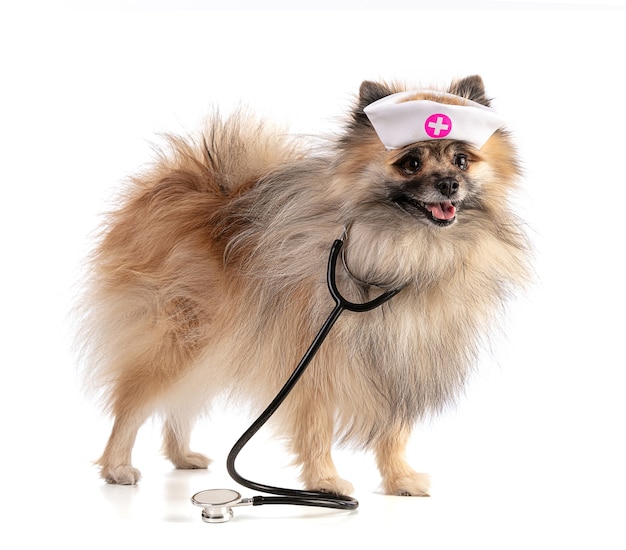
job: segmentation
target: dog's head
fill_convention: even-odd
[[[359,189],[360,204],[371,212],[378,209],[388,224],[421,224],[436,230],[453,226],[466,217],[474,218],[496,213],[519,172],[513,147],[496,114],[492,111],[480,76],[473,76],[452,83],[445,92],[422,91],[406,92],[399,86],[365,81],[361,86],[358,101],[340,145],[342,152],[342,175],[352,181],[351,185]],[[407,110],[392,113],[388,120],[374,124],[373,107],[381,104]],[[411,107],[418,109],[427,104],[434,114],[412,113]],[[484,121],[481,117],[490,119],[491,128],[482,128]],[[452,111],[451,119],[444,113]]]
[[[328,191],[328,198],[341,206],[340,221],[351,228],[346,254],[352,273],[362,280],[387,287],[398,286],[417,279],[422,285],[449,277],[468,263],[468,258],[489,254],[495,264],[499,257],[507,256],[507,242],[521,248],[522,239],[515,228],[516,220],[510,210],[510,193],[517,184],[519,169],[515,151],[508,133],[502,127],[502,119],[492,110],[480,77],[474,76],[454,82],[444,91],[407,91],[401,86],[366,81],[361,86],[358,100],[340,140],[334,183]],[[388,102],[401,107],[381,125],[372,111],[374,104],[387,106]],[[424,104],[433,109],[430,115],[420,110]],[[484,128],[481,110],[485,111],[488,122]]]

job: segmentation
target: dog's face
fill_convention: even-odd
[[[470,203],[478,191],[479,185],[472,177],[472,166],[478,159],[477,152],[463,142],[447,141],[423,142],[389,153],[385,168],[387,175],[385,189],[386,196],[384,200],[422,223],[437,227],[444,227],[452,225],[465,205]]]
[[[519,174],[514,150],[505,132],[498,130],[480,150],[463,141],[445,139],[416,142],[399,149],[387,150],[380,141],[363,110],[369,104],[403,89],[365,81],[361,86],[359,100],[342,143],[344,152],[341,173],[352,188],[351,194],[359,203],[351,206],[362,214],[366,211],[384,226],[416,226],[415,222],[436,230],[453,226],[459,221],[495,213]],[[453,83],[447,91],[456,96],[469,99],[488,107],[490,103],[486,97],[482,80],[476,75]],[[426,94],[416,96],[415,99],[432,99]],[[448,97],[442,101],[454,103],[456,99]]]
[[[415,277],[437,278],[458,267],[455,252],[474,241],[483,230],[509,223],[507,201],[519,175],[515,151],[505,130],[497,130],[479,150],[466,142],[447,139],[420,141],[401,148],[388,150],[381,141],[363,110],[368,104],[403,89],[365,81],[361,88],[359,101],[340,145],[341,153],[336,169],[338,177],[329,194],[330,199],[342,204],[342,217],[352,227],[348,254],[353,273],[365,280],[392,287]],[[481,78],[470,77],[450,85],[449,93],[489,106]]]

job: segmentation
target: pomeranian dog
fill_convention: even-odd
[[[345,233],[344,256],[337,268],[337,283],[343,294],[354,302],[372,299],[383,290],[403,288],[391,301],[368,313],[343,313],[296,387],[276,413],[273,427],[287,443],[307,489],[348,495],[354,487],[339,476],[330,453],[335,441],[373,450],[387,495],[428,495],[429,475],[414,472],[405,459],[405,448],[415,423],[455,400],[475,362],[479,345],[492,329],[505,298],[527,281],[528,244],[509,200],[521,173],[511,138],[499,123],[476,141],[471,130],[492,114],[481,77],[474,76],[454,81],[446,91],[408,90],[397,84],[363,82],[355,105],[338,137],[312,146],[240,111],[224,119],[214,115],[198,138],[170,137],[152,166],[130,181],[114,211],[108,215],[89,266],[90,275],[81,307],[80,343],[87,359],[86,376],[114,418],[112,432],[98,464],[108,483],[135,484],[141,477],[130,458],[138,430],[152,414],[163,416],[163,452],[177,469],[206,468],[211,460],[188,446],[193,425],[219,394],[246,401],[259,411],[268,404],[289,376],[334,306],[325,283],[328,255],[333,241]],[[373,125],[377,112],[385,113],[385,103],[409,109],[398,119]],[[401,126],[426,105],[439,116]],[[466,113],[475,113],[477,124],[461,120]],[[450,125],[467,128],[450,134]],[[396,143],[385,134],[400,133]]]

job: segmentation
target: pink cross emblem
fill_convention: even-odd
[[[452,128],[452,123],[450,118],[444,114],[433,114],[426,119],[425,126],[425,131],[429,137],[437,139],[445,138],[450,132]]]

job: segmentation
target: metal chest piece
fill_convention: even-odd
[[[252,505],[252,499],[243,499],[239,492],[229,489],[210,489],[196,493],[191,499],[192,504],[203,508],[202,515],[203,522],[212,523],[221,523],[229,521],[233,516],[232,506]]]

